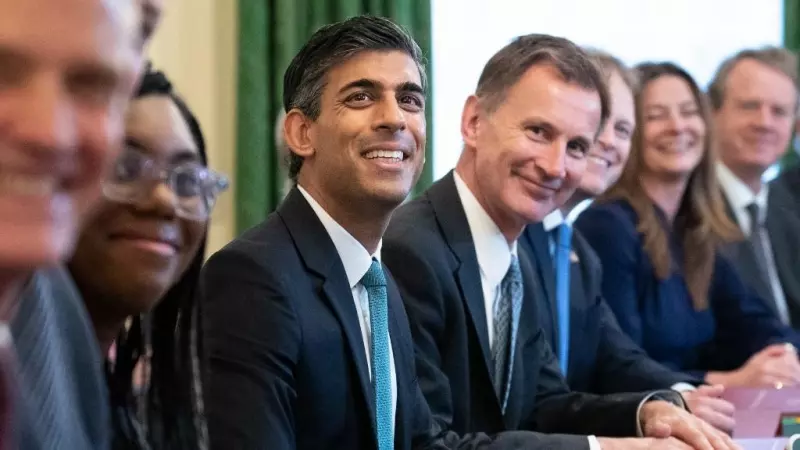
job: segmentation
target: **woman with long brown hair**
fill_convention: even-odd
[[[780,323],[762,300],[754,296],[728,262],[718,253],[720,243],[741,238],[735,225],[728,219],[714,173],[715,160],[708,107],[698,85],[686,71],[671,63],[649,63],[636,67],[641,85],[636,97],[637,121],[629,160],[619,180],[597,205],[586,211],[575,224],[600,256],[604,270],[603,293],[623,329],[655,359],[674,369],[693,373],[710,383],[730,385],[788,385],[800,382],[800,364],[792,347],[784,343],[800,343],[800,336]]]

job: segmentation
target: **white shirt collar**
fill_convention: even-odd
[[[556,209],[545,217],[542,222],[543,225],[546,232],[549,232],[560,226],[565,220],[563,214],[560,209]]]
[[[717,176],[723,191],[727,199],[734,211],[746,211],[746,207],[755,201],[759,208],[760,221],[766,216],[768,192],[768,184],[764,184],[758,194],[754,194],[750,188],[743,182],[728,168],[721,162],[716,165]]]
[[[374,255],[370,255],[363,245],[354,238],[351,234],[335,221],[303,187],[298,185],[298,189],[305,198],[320,220],[325,228],[334,244],[343,264],[348,280],[351,289],[355,288],[371,266],[373,257],[380,261],[380,254],[383,240],[379,241],[378,247]]]
[[[474,244],[479,267],[484,277],[491,286],[499,285],[509,269],[512,255],[517,255],[517,241],[510,245],[505,237],[471,191],[458,174],[454,172],[454,179],[457,191],[464,209]]]

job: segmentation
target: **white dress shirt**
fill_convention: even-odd
[[[516,256],[517,250],[517,241],[509,244],[505,237],[458,174],[454,172],[454,178],[457,191],[464,209],[474,244],[480,272],[485,305],[490,348],[493,343],[494,312],[493,307],[496,299],[501,293],[500,284],[510,266],[512,255]],[[590,450],[601,450],[600,444],[595,436],[588,436]]]
[[[304,188],[298,185],[298,189],[308,202],[324,226],[334,244],[343,264],[351,291],[359,321],[370,379],[372,378],[371,367],[371,326],[368,294],[366,289],[360,282],[371,266],[373,257],[380,261],[380,252],[382,241],[378,246],[377,250],[373,256],[346,230],[333,219],[313,198]],[[392,414],[392,425],[394,434],[397,398],[397,384],[394,359],[390,335],[389,340],[389,349],[391,380]]]
[[[753,227],[750,216],[747,210],[747,206],[754,203],[758,206],[759,216],[758,220],[763,224],[766,218],[768,205],[768,184],[764,184],[760,191],[756,194],[729,169],[723,163],[717,163],[717,176],[723,191],[733,211],[742,232],[747,236],[751,235]],[[789,324],[790,320],[787,303],[774,260],[771,243],[766,228],[762,235],[764,247],[767,267],[763,268],[767,275],[770,288],[780,320],[785,324]]]

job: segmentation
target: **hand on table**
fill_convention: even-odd
[[[728,435],[716,429],[706,422],[691,414],[687,411],[668,402],[658,400],[648,402],[641,407],[640,418],[644,437],[661,438],[674,437],[696,450],[731,450],[740,449]]]
[[[700,386],[696,390],[683,392],[681,394],[686,402],[691,412],[696,416],[705,421],[719,430],[729,434],[732,432],[735,425],[734,415],[735,409],[733,404],[721,398],[725,388],[721,385],[715,385],[713,386]]]

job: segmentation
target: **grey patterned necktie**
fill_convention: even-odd
[[[790,320],[785,298],[782,292],[776,292],[780,287],[773,285],[772,271],[775,270],[774,263],[770,261],[771,255],[771,251],[767,248],[768,242],[768,236],[760,215],[760,207],[754,202],[745,207],[749,216],[751,226],[748,241],[755,255],[760,270],[764,280],[769,288],[769,298],[764,299],[774,306],[779,318],[783,323],[788,324]]]
[[[760,221],[759,210],[759,206],[755,203],[751,203],[746,207],[750,220],[750,233],[748,240],[756,256],[758,265],[768,282],[767,255],[762,236],[762,225]],[[773,301],[773,299],[768,299]]]
[[[501,409],[505,414],[511,382],[516,345],[516,340],[523,295],[522,286],[522,277],[517,256],[513,254],[510,266],[500,285],[500,293],[495,300],[493,307],[494,317],[493,327],[494,331],[494,341],[492,347],[492,358],[494,367],[493,380],[495,392],[501,404]]]

